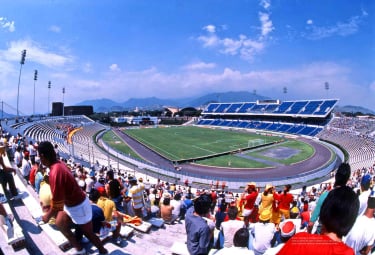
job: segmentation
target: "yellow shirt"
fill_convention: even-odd
[[[264,210],[266,209],[272,211],[272,204],[274,200],[273,194],[272,193],[265,195],[262,193],[261,197],[261,201],[259,209],[259,214]]]
[[[97,202],[97,205],[103,210],[104,214],[105,220],[109,222],[110,221],[112,221],[112,217],[113,213],[116,209],[115,203],[113,201],[108,198],[101,196]]]

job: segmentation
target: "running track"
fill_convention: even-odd
[[[230,179],[234,177],[237,179],[241,178],[252,179],[284,179],[290,177],[294,177],[299,174],[317,169],[325,165],[331,159],[331,151],[323,145],[309,139],[299,138],[297,139],[309,144],[315,148],[315,152],[314,156],[302,162],[287,166],[280,166],[268,168],[253,169],[242,169],[217,167],[213,167],[191,164],[181,164],[178,166],[182,167],[181,171],[204,176],[202,175],[213,177],[209,179],[215,179],[215,177],[225,178]],[[144,146],[117,129],[112,129],[116,134],[144,159],[163,168],[174,170],[174,166],[172,163],[150,149]]]

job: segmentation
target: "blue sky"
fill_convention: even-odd
[[[0,99],[15,108],[17,104],[17,92],[21,53],[23,49],[27,50],[26,60],[22,68],[19,99],[19,111],[26,114],[33,114],[34,69],[39,73],[36,83],[36,112],[48,112],[48,81],[51,81],[50,102],[63,100],[62,88],[65,87],[64,101],[66,105],[73,105],[87,99],[108,98],[118,102],[123,102],[130,98],[141,98],[153,96],[161,98],[194,97],[208,93],[245,90],[273,98],[285,100],[300,99],[340,98],[340,105],[359,105],[375,110],[375,17],[375,0],[237,0],[233,1],[213,0],[164,0],[79,0],[0,0]],[[329,82],[329,89],[325,90],[324,83]],[[282,93],[285,86],[288,93]]]

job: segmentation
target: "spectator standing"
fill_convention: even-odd
[[[354,249],[356,255],[369,254],[375,242],[375,221],[374,217],[375,207],[375,197],[369,196],[367,203],[367,207],[363,215],[359,215],[354,225],[348,234],[344,239],[345,244],[346,244]]]
[[[28,183],[31,170],[31,165],[29,161],[29,152],[27,151],[25,151],[24,154],[22,161],[21,169],[21,173],[22,173],[24,179],[25,179]]]
[[[204,217],[208,218],[210,217],[211,195],[204,194],[195,199],[194,203],[194,207],[189,208],[186,214],[185,223],[185,227],[187,235],[187,246],[188,250],[191,255],[208,254],[210,247],[210,242],[212,235],[211,230]]]
[[[133,178],[129,178],[129,183],[131,187],[129,190],[128,194],[129,198],[131,198],[132,207],[134,211],[135,215],[142,219],[143,218],[143,214],[142,209],[144,205],[143,200],[144,185],[138,185],[137,183],[137,179]]]
[[[371,175],[367,174],[361,178],[360,186],[360,190],[361,192],[359,196],[360,206],[358,214],[358,216],[363,215],[367,207],[368,197],[369,197],[371,192],[370,188],[371,182]]]
[[[29,178],[30,185],[34,188],[35,188],[35,179],[36,173],[39,167],[40,159],[35,157],[34,158],[30,158],[31,164],[31,168]]]
[[[338,168],[335,175],[335,182],[333,188],[334,189],[338,187],[345,186],[349,179],[351,174],[351,169],[349,164],[347,163],[342,163]],[[315,223],[318,221],[322,204],[323,204],[330,191],[326,191],[321,194],[311,215],[309,224],[308,225],[308,232],[311,233],[313,229]],[[317,232],[321,231],[318,228]]]
[[[281,217],[284,217],[284,219],[289,219],[290,217],[290,211],[291,205],[294,199],[293,195],[289,193],[292,185],[288,184],[284,186],[284,188],[283,192],[280,196],[279,209],[280,209]]]
[[[272,212],[272,205],[274,200],[273,191],[274,193],[274,188],[272,184],[267,184],[265,188],[263,193],[261,195],[261,200],[259,208],[259,214],[261,214],[263,210],[268,210]]]
[[[322,234],[313,234],[302,232],[295,234],[281,249],[278,254],[281,255],[301,255],[299,254],[310,255],[320,254],[329,255],[334,255],[338,254],[343,255],[354,255],[353,249],[342,242],[343,236],[347,235],[354,224],[358,213],[359,201],[355,192],[350,188],[346,186],[340,186],[342,187],[337,187],[330,191],[323,203],[320,212],[320,220],[322,224]]]
[[[22,150],[21,146],[18,145],[16,148],[16,150],[14,156],[14,161],[18,168],[20,168],[22,165],[22,161],[23,157],[22,153],[21,149]]]
[[[48,212],[42,216],[42,222],[48,222],[52,216],[56,216],[56,225],[76,250],[76,254],[86,254],[85,250],[75,237],[70,228],[72,223],[77,224],[86,237],[97,247],[100,253],[107,254],[108,252],[104,247],[100,240],[93,231],[92,218],[92,211],[90,203],[88,199],[65,164],[58,160],[53,145],[49,142],[46,141],[39,144],[38,151],[42,164],[50,168],[49,178],[52,195],[52,206]]]
[[[22,196],[19,194],[15,185],[14,178],[12,174],[13,172],[14,176],[16,174],[16,170],[12,168],[5,165],[3,157],[6,156],[6,150],[5,152],[6,147],[2,145],[1,147],[0,145],[0,167],[1,165],[0,173],[0,179],[4,192],[8,191],[7,190],[7,186],[9,186],[10,192],[13,197],[13,199],[18,199]]]
[[[248,227],[249,223],[249,218],[251,214],[253,209],[254,209],[254,205],[258,195],[258,192],[256,188],[256,183],[254,182],[252,182],[247,184],[247,187],[245,191],[242,196],[242,198],[244,205],[243,213],[242,214],[244,217],[245,226]]]

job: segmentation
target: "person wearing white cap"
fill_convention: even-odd
[[[269,247],[263,255],[274,255],[278,253],[279,251],[284,245],[296,232],[296,226],[293,222],[293,221],[289,219],[280,223],[279,228],[280,240],[281,242],[274,247],[270,248]]]

